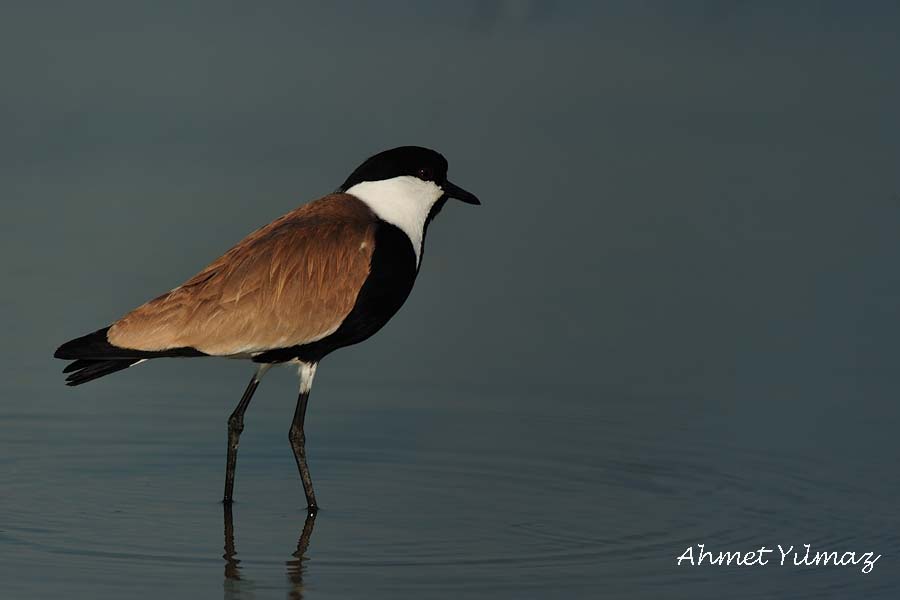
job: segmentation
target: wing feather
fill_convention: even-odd
[[[369,209],[355,197],[344,194],[332,194],[295,210],[250,235],[183,285],[133,310],[111,326],[107,335],[109,342],[119,347],[152,351],[189,347],[211,355],[248,354],[313,342],[333,333],[352,309],[358,292],[368,275],[373,248],[376,219]]]

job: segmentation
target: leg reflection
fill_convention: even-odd
[[[236,555],[234,539],[234,531],[232,509],[231,502],[224,504],[224,551],[223,558],[226,564],[224,573],[226,580],[237,581],[241,579],[239,565],[240,561],[236,559]]]
[[[225,562],[224,572],[225,598],[248,598],[247,593],[253,591],[247,588],[248,581],[244,581],[242,586],[236,583],[242,581],[241,570],[235,546],[233,517],[231,504],[224,504],[224,551],[223,558]],[[305,570],[304,562],[307,560],[305,554],[308,549],[314,526],[316,515],[316,511],[308,511],[292,560],[286,561],[288,579],[290,586],[288,593],[289,598],[300,600],[303,596],[303,577]]]
[[[303,564],[307,559],[305,555],[309,545],[314,526],[316,515],[316,510],[309,510],[304,525],[299,537],[296,550],[292,555],[294,559],[287,561],[287,575],[291,585],[291,589],[289,593],[289,598],[300,600],[303,596],[303,576],[305,568]]]

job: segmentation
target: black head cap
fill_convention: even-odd
[[[427,148],[415,146],[403,146],[381,152],[369,158],[356,168],[338,190],[346,191],[358,183],[384,180],[404,176],[412,176],[427,181],[432,181],[442,189],[447,197],[455,198],[471,204],[481,204],[474,195],[447,181],[448,162],[440,153]]]

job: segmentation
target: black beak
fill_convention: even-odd
[[[445,196],[457,199],[468,204],[479,205],[482,203],[480,201],[475,195],[448,181],[446,181],[442,187]]]

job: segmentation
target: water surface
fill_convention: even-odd
[[[747,439],[726,432],[736,409],[708,399],[677,395],[613,396],[591,387],[456,390],[415,386],[355,389],[332,384],[310,409],[309,442],[313,472],[323,509],[308,521],[286,434],[292,399],[275,396],[282,381],[261,389],[250,411],[239,457],[236,500],[231,516],[220,505],[227,406],[219,395],[225,385],[191,386],[190,394],[153,385],[134,389],[121,379],[52,412],[39,404],[6,411],[2,546],[9,597],[212,597],[407,598],[484,597],[690,597],[737,585],[747,597],[819,597],[843,588],[871,598],[899,583],[890,562],[900,549],[895,500],[899,488],[889,448],[896,413],[841,421],[840,428],[869,427],[868,447],[809,451],[763,431]],[[749,550],[781,543],[827,550],[874,550],[885,556],[870,575],[855,568],[677,567],[675,557],[697,542],[716,550]]]
[[[0,316],[0,598],[411,598],[895,598],[897,594],[900,392],[896,342],[900,337],[900,123],[899,10],[891,4],[718,2],[632,2],[276,3],[238,5],[87,0],[76,4],[4,3],[0,17]],[[253,369],[228,361],[184,360],[145,364],[76,389],[67,389],[52,352],[60,343],[108,324],[132,307],[185,281],[250,231],[338,186],[365,156],[402,144],[430,145],[448,156],[452,180],[480,196],[483,207],[448,205],[430,229],[420,275],[409,301],[385,329],[365,344],[336,353],[320,365],[307,419],[310,465],[322,511],[309,523],[287,437],[297,382],[287,370],[269,373],[247,413],[230,522],[221,505],[227,421]],[[716,553],[788,546],[882,555],[871,574],[854,567],[678,567],[675,558],[697,543]]]

